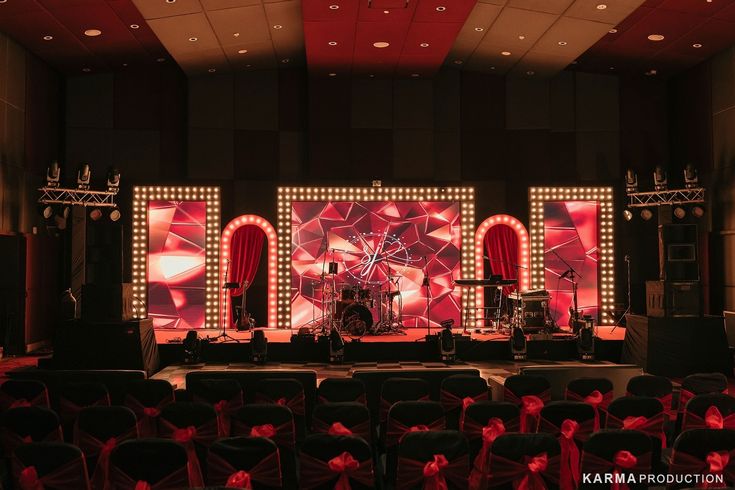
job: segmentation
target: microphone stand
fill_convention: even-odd
[[[422,286],[426,288],[426,299],[427,321],[427,335],[431,336],[430,315],[430,279],[428,271],[428,264],[426,256],[424,256],[424,260],[425,264],[424,269],[424,277],[422,282]]]
[[[627,308],[619,318],[615,322],[615,324],[611,330],[612,334],[618,326],[628,313],[630,313],[631,307],[631,266],[630,255],[625,255],[624,259],[626,263],[627,275]]]
[[[578,274],[574,268],[557,253],[555,249],[552,248],[551,250],[568,268],[566,272],[562,275],[562,279],[563,278],[568,276],[572,284],[573,300],[573,311],[572,328],[574,331],[575,324],[579,319],[578,302],[578,298],[577,294],[578,286],[575,280],[575,273],[578,278],[582,278],[582,276]]]

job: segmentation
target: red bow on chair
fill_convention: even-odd
[[[637,457],[627,450],[621,450],[616,453],[613,459],[613,482],[611,485],[611,490],[626,490],[630,487],[625,483],[617,483],[617,475],[619,475],[625,471],[635,468],[638,463]]]
[[[224,487],[231,488],[237,488],[249,490],[252,490],[251,478],[250,473],[240,470],[235,473],[229,477]]]
[[[522,432],[535,432],[541,410],[544,406],[544,401],[539,397],[532,395],[526,395],[521,397],[521,409],[520,413],[521,417],[520,430]],[[529,427],[529,422],[533,423],[534,427]]]
[[[254,426],[251,428],[250,435],[252,437],[258,437],[271,438],[276,435],[276,430],[272,424],[266,424],[262,425]]]
[[[705,414],[704,420],[707,428],[714,429],[723,429],[724,425],[724,419],[721,413],[717,407],[713,405],[708,408]]]
[[[526,459],[527,463],[526,464],[528,471],[519,484],[516,490],[539,490],[546,489],[546,485],[542,478],[541,474],[547,470],[548,464],[548,457],[546,453],[543,453],[536,456]]]
[[[489,459],[492,444],[496,438],[506,432],[505,426],[502,420],[498,418],[490,418],[486,426],[482,428],[482,446],[473,463],[473,467],[469,479],[469,488],[474,489],[487,487],[487,480],[489,473]]]
[[[38,474],[34,466],[28,466],[22,470],[19,476],[18,482],[21,490],[43,490],[44,487],[39,478]]]
[[[727,452],[709,452],[706,458],[706,461],[709,466],[708,471],[709,474],[718,475],[724,475],[725,471],[729,464],[730,460],[730,454]],[[706,488],[709,486],[705,483],[704,487]]]
[[[360,466],[359,462],[348,452],[343,452],[343,453],[329,460],[327,464],[331,471],[340,475],[335,486],[335,490],[351,490],[349,479],[351,473],[357,471]]]
[[[335,422],[328,428],[328,434],[335,435],[351,435],[354,433],[340,422]]]
[[[560,430],[560,435],[559,440],[561,449],[560,476],[560,488],[563,490],[576,488],[578,486],[580,477],[580,456],[579,449],[575,441],[575,436],[580,426],[577,421],[570,419],[565,419],[562,423]]]
[[[443,454],[434,455],[434,460],[426,463],[423,469],[424,483],[423,490],[447,490],[448,488],[446,481],[443,474],[443,470],[449,465],[448,461]]]
[[[147,482],[143,481],[137,481],[135,485],[134,490],[152,490],[152,489],[151,485]]]

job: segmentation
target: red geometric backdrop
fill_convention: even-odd
[[[149,201],[148,206],[149,233],[148,238],[148,311],[155,328],[168,328],[187,329],[204,327],[206,290],[205,275],[205,261],[206,201]]]
[[[335,279],[339,290],[343,285],[368,287],[374,291],[387,289],[388,276],[398,280],[403,302],[403,322],[406,327],[427,327],[426,290],[422,285],[425,266],[430,276],[430,302],[432,326],[437,326],[441,320],[453,319],[460,324],[460,290],[454,290],[452,279],[460,277],[460,251],[461,243],[459,202],[377,201],[350,202],[294,201],[292,205],[292,326],[297,327],[311,320],[315,310],[322,307],[322,293],[313,289],[319,281],[325,262],[336,261],[339,265],[339,272]],[[374,310],[373,317],[377,321],[377,314]]]
[[[545,286],[551,295],[550,312],[552,316],[560,326],[566,326],[569,321],[569,307],[573,305],[572,283],[569,277],[561,278],[570,266],[581,276],[576,278],[578,286],[578,307],[581,314],[591,314],[595,321],[599,321],[598,280],[598,223],[599,205],[597,201],[575,201],[557,202],[544,202],[544,248]]]

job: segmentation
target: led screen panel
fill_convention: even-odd
[[[156,328],[172,328],[181,329],[204,328],[205,324],[206,292],[206,229],[207,201],[184,201],[150,200],[148,204],[148,252],[147,256],[148,314]]]
[[[432,326],[437,326],[441,320],[451,319],[460,324],[461,293],[453,287],[453,279],[461,277],[461,203],[457,201],[407,201],[385,200],[363,201],[295,201],[291,203],[291,323],[294,328],[305,324],[321,313],[324,296],[318,285],[323,272],[328,272],[328,262],[337,262],[339,272],[333,277],[337,291],[353,286],[369,289],[373,298],[379,297],[381,291],[400,289],[403,308],[403,324],[407,327],[427,327],[427,289],[422,285],[425,269],[430,277],[429,305]],[[373,301],[370,308],[374,319],[378,319],[378,301]]]

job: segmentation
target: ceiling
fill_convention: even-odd
[[[174,61],[188,74],[268,69],[307,65],[312,76],[400,77],[431,77],[442,67],[526,77],[547,77],[567,68],[586,71],[667,75],[701,62],[735,42],[735,0],[0,0],[0,28],[34,53],[65,72],[120,70],[128,66]],[[91,28],[102,32],[97,36],[84,35]],[[653,33],[664,37],[660,41],[648,40]]]

